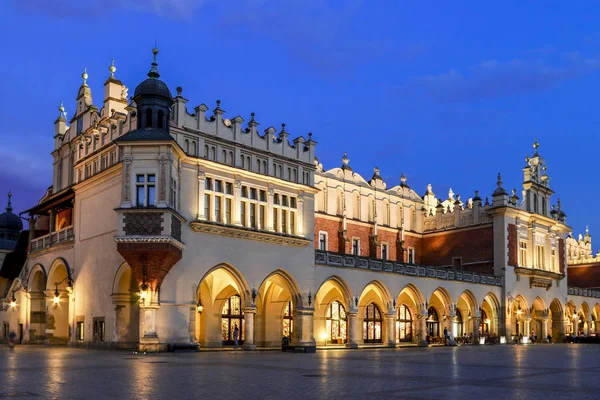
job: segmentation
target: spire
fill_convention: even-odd
[[[64,119],[65,112],[65,108],[63,102],[62,100],[58,108],[59,112],[59,117],[63,117]]]
[[[344,170],[352,170],[350,166],[349,165],[349,161],[350,161],[348,157],[346,152],[345,151],[342,160],[342,167],[340,167]]]
[[[81,75],[81,76],[83,80],[82,84],[83,86],[87,86],[87,80],[88,78],[87,69],[85,66],[83,72]]]
[[[155,41],[155,46],[152,50],[153,56],[153,61],[151,64],[151,70],[147,73],[148,77],[152,78],[157,79],[161,76],[160,75],[157,68],[158,64],[157,63],[157,55],[159,52],[158,48],[156,47],[156,43]]]
[[[402,172],[400,179],[400,186],[404,188],[404,187],[409,188],[409,187],[406,182],[407,182],[407,178],[404,172]]]
[[[12,195],[10,191],[8,193],[8,202],[6,207],[6,211],[8,212],[12,212],[13,209],[11,203],[11,199]]]
[[[502,174],[498,173],[497,180],[497,189],[493,192],[492,196],[504,195],[508,195],[507,191],[502,187],[503,184],[501,175]]]
[[[114,78],[115,71],[116,73],[115,61],[116,60],[112,59],[111,64],[108,69],[109,69],[111,79],[113,76]]]
[[[538,153],[539,143],[537,137],[535,139],[534,137],[534,142],[533,146],[534,150],[534,155],[532,156],[536,157],[540,155]]]

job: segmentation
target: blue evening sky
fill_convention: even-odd
[[[2,130],[0,191],[12,190],[15,209],[19,212],[35,203],[51,183],[53,125],[61,99],[71,116],[83,66],[87,67],[95,104],[101,105],[103,86],[111,59],[115,59],[118,77],[132,90],[148,71],[155,37],[159,45],[159,71],[172,90],[181,85],[190,110],[203,102],[212,109],[219,98],[228,118],[240,115],[247,121],[253,111],[262,130],[285,122],[291,138],[313,132],[318,156],[326,169],[339,166],[345,150],[354,169],[368,179],[377,165],[389,186],[396,185],[403,170],[408,177],[408,183],[421,195],[429,182],[438,196],[445,198],[450,187],[465,200],[477,189],[486,197],[496,188],[496,173],[501,172],[507,189],[516,188],[520,196],[525,155],[532,153],[533,138],[538,136],[555,193],[552,205],[559,196],[576,235],[590,225],[591,233],[600,232],[598,161],[600,38],[600,3],[589,1],[504,2],[448,1],[328,1],[90,0],[86,1],[4,0],[0,6],[0,33],[2,37],[0,111]]]

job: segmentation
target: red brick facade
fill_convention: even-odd
[[[517,229],[516,225],[512,224],[508,224],[507,232],[508,246],[508,266],[518,267],[518,246]]]
[[[476,229],[460,230],[456,230],[434,235],[424,235],[422,245],[422,263],[426,265],[439,266],[448,266],[453,265],[453,258],[462,258],[462,269],[476,272],[493,274],[493,230],[492,226],[486,226]]]
[[[381,245],[385,243],[388,247],[388,260],[403,262],[408,262],[408,249],[413,247],[415,254],[415,263],[436,266],[452,266],[454,258],[461,258],[462,269],[482,273],[493,273],[493,230],[491,226],[465,230],[455,230],[433,235],[432,234],[416,237],[407,232],[402,252],[399,241],[401,232],[380,227],[378,231],[378,246],[374,246],[372,239],[374,231],[374,226],[355,222],[348,220],[346,226],[346,234],[347,242],[343,240],[339,232],[342,228],[342,219],[334,219],[316,214],[315,219],[315,248],[319,250],[319,232],[323,231],[328,233],[327,251],[352,254],[352,239],[360,239],[360,255],[376,258],[381,258]]]
[[[561,274],[565,274],[565,240],[563,239],[559,239],[559,270]]]

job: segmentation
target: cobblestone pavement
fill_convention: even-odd
[[[271,351],[249,353],[244,351],[187,353],[147,355],[122,352],[27,346],[18,346],[13,352],[3,346],[0,350],[0,398],[19,399],[128,399],[269,399],[274,398],[295,399],[395,399],[589,399],[600,399],[600,345],[535,345],[531,346],[482,346],[445,348],[380,350],[327,350],[312,354],[294,354]]]

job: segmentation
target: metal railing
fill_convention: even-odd
[[[73,241],[74,237],[73,225],[66,227],[62,229],[48,234],[32,240],[30,246],[30,253],[40,251],[51,247],[56,245]]]

